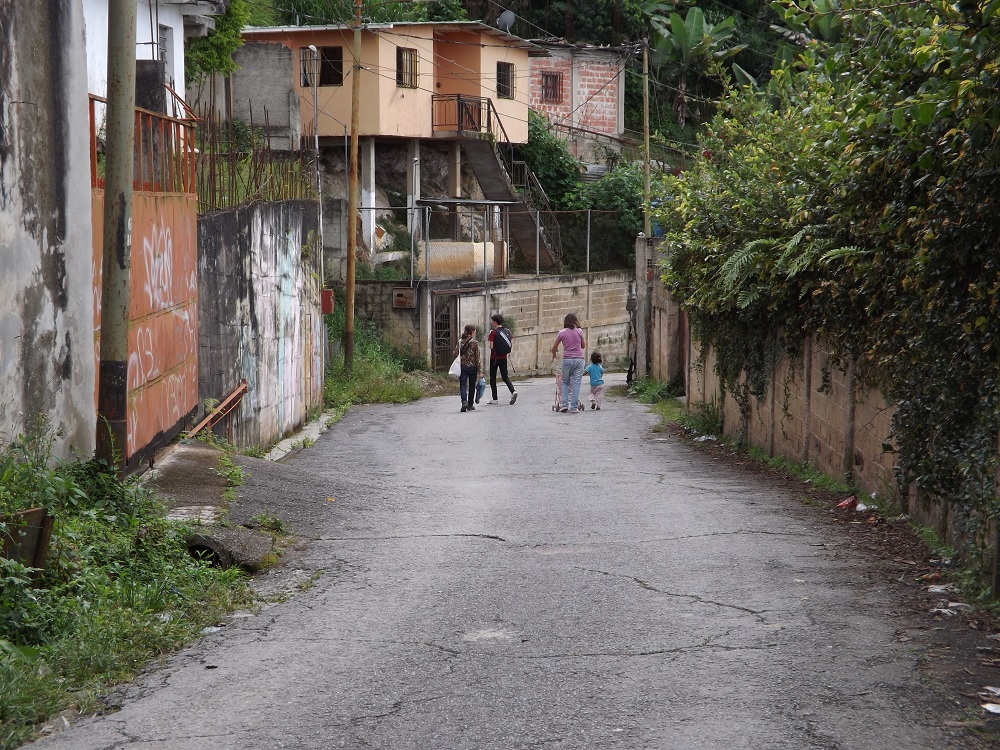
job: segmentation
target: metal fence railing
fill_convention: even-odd
[[[135,112],[135,140],[133,189],[150,192],[177,193],[195,193],[195,145],[193,120],[172,117],[136,107]],[[91,186],[98,188],[104,188],[104,138],[107,99],[90,94],[89,109],[91,165]]]

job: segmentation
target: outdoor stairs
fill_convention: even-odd
[[[487,139],[475,137],[462,139],[462,148],[473,169],[475,175],[487,200],[510,201],[514,203],[510,208],[508,222],[510,234],[518,248],[521,261],[529,267],[535,267],[536,243],[538,247],[538,265],[541,270],[560,270],[559,250],[543,224],[540,231],[537,226],[535,209],[514,185],[508,172],[491,142]]]

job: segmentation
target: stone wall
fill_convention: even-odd
[[[91,239],[91,204],[87,101],[87,71],[81,3],[33,2],[0,2],[0,257],[3,269],[0,273],[0,439],[10,438],[36,419],[48,421],[54,433],[56,455],[89,455],[94,451],[96,422]]]
[[[198,275],[200,310],[199,391],[202,399],[224,400],[245,378],[249,389],[233,416],[230,439],[239,446],[270,445],[306,422],[313,411],[323,405],[323,324],[320,308],[319,259],[308,239],[317,226],[316,204],[307,200],[276,203],[260,203],[198,219],[199,256]],[[225,421],[216,430],[225,436]]]

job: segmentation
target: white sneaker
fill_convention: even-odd
[[[489,401],[488,405],[498,405],[498,400],[494,399],[490,401]]]

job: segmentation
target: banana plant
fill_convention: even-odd
[[[746,45],[726,46],[735,31],[735,18],[729,17],[715,25],[708,23],[702,10],[697,7],[690,7],[684,19],[677,13],[672,13],[667,17],[654,12],[650,17],[650,23],[655,34],[651,42],[651,62],[654,75],[663,83],[675,88],[673,107],[679,125],[683,128],[688,118],[688,101],[687,84],[689,77],[705,75],[711,67],[741,51]]]

